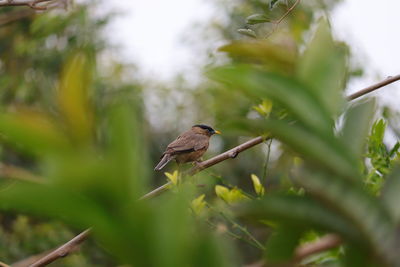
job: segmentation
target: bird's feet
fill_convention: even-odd
[[[193,162],[193,166],[198,168],[202,168],[202,160],[200,159],[198,160]]]

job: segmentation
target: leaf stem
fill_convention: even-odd
[[[261,182],[264,187],[266,183],[267,168],[268,169],[270,159],[270,155],[272,140],[274,139],[270,138],[272,139],[266,141],[265,144],[267,145],[267,149],[268,149],[265,161],[263,167],[263,171],[262,178]]]

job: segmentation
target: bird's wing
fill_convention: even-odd
[[[188,131],[179,136],[178,138],[169,144],[167,148],[166,153],[171,153],[171,154],[188,152],[195,151],[202,149],[209,146],[208,145],[209,137],[205,135],[200,134],[196,134],[191,131]]]

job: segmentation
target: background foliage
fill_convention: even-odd
[[[115,266],[119,264],[135,266],[241,266],[255,262],[269,266],[301,264],[307,266],[400,266],[398,233],[399,142],[389,148],[385,143],[385,131],[388,127],[395,132],[398,127],[397,115],[388,108],[381,110],[372,98],[348,102],[345,95],[346,84],[355,72],[351,66],[351,48],[332,37],[327,15],[337,1],[235,1],[228,3],[221,1],[229,23],[225,25],[210,24],[198,29],[200,36],[212,33],[226,43],[210,60],[205,72],[208,79],[191,90],[177,80],[176,84],[155,86],[125,78],[136,71],[133,67],[122,64],[113,58],[113,49],[102,36],[101,29],[111,17],[95,18],[90,5],[78,5],[67,11],[57,10],[38,14],[18,8],[2,8],[0,16],[1,153],[0,224],[0,261],[12,263],[45,251],[65,242],[80,231],[92,227],[92,237],[78,253],[56,262],[52,266]],[[222,130],[225,135],[214,142],[214,154],[232,147],[249,138],[261,135],[266,137],[264,144],[247,151],[237,159],[224,162],[184,180],[171,164],[166,175],[151,172],[165,144],[176,136],[176,130],[193,121],[207,122]],[[316,240],[328,233],[337,234],[343,240],[340,247],[294,262],[296,246]],[[168,193],[150,200],[138,201],[141,196],[168,179],[173,183]],[[149,122],[156,114],[164,114],[165,120],[151,126]]]

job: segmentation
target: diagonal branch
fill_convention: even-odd
[[[351,101],[364,95],[374,91],[383,87],[399,80],[400,80],[400,74],[395,76],[390,76],[384,80],[375,84],[365,88],[352,94],[347,97],[347,100]]]
[[[65,0],[0,0],[0,7],[9,6],[27,6],[33,9],[38,10],[47,10],[52,4],[60,2],[65,2]]]
[[[58,259],[59,258],[67,256],[69,253],[76,249],[76,247],[86,240],[87,239],[89,235],[91,230],[87,229],[63,245],[53,251],[45,256],[41,258],[29,266],[30,267],[38,267],[45,266],[50,263]]]

